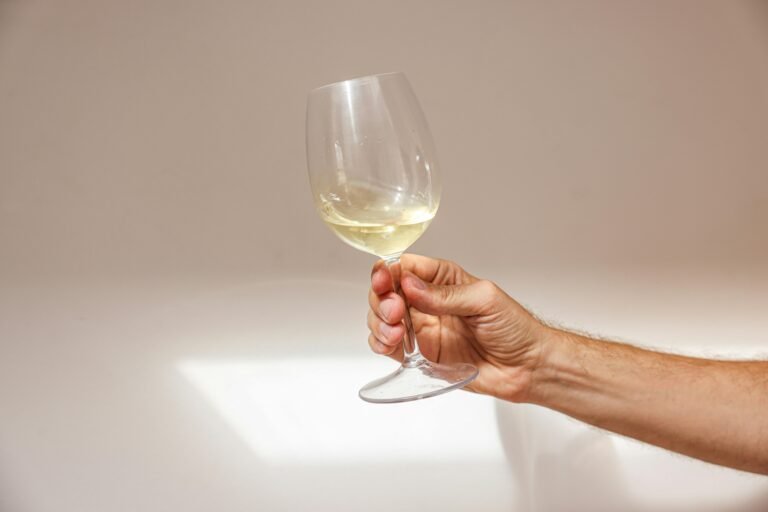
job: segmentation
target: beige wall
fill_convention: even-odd
[[[768,257],[768,10],[762,1],[600,2],[363,2],[103,1],[73,0],[64,2],[0,1],[0,281],[153,278],[253,278],[265,273],[348,275],[366,270],[371,259],[339,243],[315,217],[306,179],[304,152],[305,93],[315,85],[363,74],[402,69],[410,77],[432,124],[444,173],[444,201],[436,221],[414,250],[458,260],[483,273],[505,265],[556,267],[602,265],[677,266],[764,263]]]
[[[702,355],[765,355],[768,315],[768,6],[765,1],[443,2],[438,1],[0,0],[0,510],[10,512],[335,510],[340,511],[508,511],[619,510],[755,511],[768,509],[768,481],[610,437],[545,411],[456,392],[434,400],[376,408],[356,399],[357,388],[395,364],[368,351],[365,302],[370,257],[341,244],[315,217],[303,157],[305,95],[314,86],[357,75],[393,70],[407,71],[431,122],[444,171],[444,201],[436,221],[414,250],[455,259],[498,282],[544,318],[606,336]]]

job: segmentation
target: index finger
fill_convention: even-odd
[[[392,276],[386,264],[383,260],[380,260],[374,264],[371,276],[371,288],[376,295],[382,295],[393,291]]]
[[[402,255],[401,260],[403,270],[410,271],[424,281],[436,284],[468,284],[478,280],[466,271],[460,266],[450,261],[408,253]]]

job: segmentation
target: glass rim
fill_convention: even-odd
[[[401,75],[405,78],[405,73],[401,71],[390,71],[392,72],[387,72],[355,77],[339,81],[326,84],[310,90],[310,94],[317,92],[321,90],[341,86],[346,84],[350,85],[353,83],[361,83],[394,75]]]

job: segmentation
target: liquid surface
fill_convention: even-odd
[[[357,185],[346,185],[321,196],[319,207],[322,219],[336,235],[348,244],[358,249],[383,258],[401,254],[420,237],[429,225],[437,210],[437,204],[428,205],[427,201],[422,201],[417,198],[409,197],[398,191]]]

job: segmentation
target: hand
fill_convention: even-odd
[[[401,287],[408,301],[417,340],[424,356],[429,360],[441,363],[471,363],[479,369],[479,377],[464,389],[516,402],[525,401],[533,373],[537,366],[549,329],[492,282],[475,278],[453,262],[408,254],[401,257],[402,278]],[[374,264],[369,295],[368,326],[370,330],[369,343],[374,352],[403,360],[402,340],[405,328],[402,322],[405,309],[403,299],[393,291],[392,276],[384,261]]]

